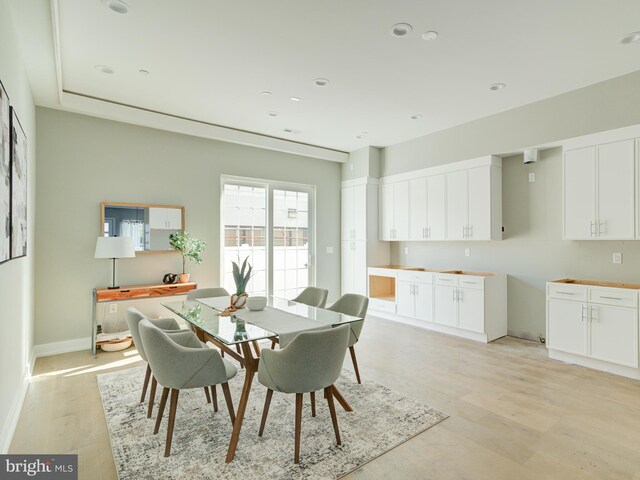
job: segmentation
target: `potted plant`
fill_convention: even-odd
[[[233,275],[236,288],[235,294],[231,296],[231,306],[237,309],[243,308],[245,306],[248,295],[246,292],[246,287],[251,277],[252,267],[248,262],[248,256],[244,259],[241,268],[237,262],[232,262],[233,268]]]
[[[169,238],[170,246],[182,255],[182,274],[179,275],[179,279],[180,283],[185,283],[189,281],[190,275],[186,273],[186,259],[193,261],[197,264],[201,264],[202,260],[201,255],[206,246],[206,243],[200,240],[191,237],[189,233],[185,231],[170,233]]]

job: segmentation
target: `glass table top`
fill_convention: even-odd
[[[183,301],[166,302],[161,304],[191,324],[199,328],[225,344],[235,344],[276,337],[282,334],[323,328],[358,321],[363,319],[337,312],[309,306],[277,297],[268,297],[267,306],[263,311],[250,311],[245,308],[238,311],[232,316],[217,316],[230,304],[229,297],[224,296]]]

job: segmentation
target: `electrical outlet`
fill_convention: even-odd
[[[528,179],[529,183],[534,183],[535,181],[535,173],[533,172],[529,172],[528,175]]]
[[[116,303],[113,303],[109,305],[109,313],[117,313],[117,307],[118,307]]]
[[[622,264],[622,253],[618,252],[614,252],[616,253],[613,253],[613,264]]]
[[[354,170],[354,166],[353,162],[350,162],[349,165],[350,171],[353,171]]]
[[[470,255],[470,248],[465,248],[465,256],[469,257]]]
[[[407,255],[409,254],[409,248],[407,247],[406,246],[404,250],[406,256]]]
[[[334,251],[333,247],[329,246],[327,246],[326,249],[326,254],[333,254],[334,252]]]

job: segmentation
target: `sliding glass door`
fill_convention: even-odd
[[[223,232],[222,265],[222,284],[230,292],[235,291],[231,261],[243,261],[248,257],[248,261],[255,269],[247,290],[250,295],[263,295],[268,294],[290,299],[294,297],[307,286],[314,284],[313,253],[314,225],[313,204],[314,192],[313,187],[307,186],[255,181],[225,176],[222,187],[222,228]]]

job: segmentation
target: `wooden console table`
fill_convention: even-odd
[[[96,341],[97,329],[97,303],[140,299],[179,295],[183,295],[197,288],[197,284],[193,282],[188,283],[170,284],[153,284],[126,286],[120,287],[116,289],[98,288],[93,290],[92,340],[92,353],[95,357],[98,344]]]

